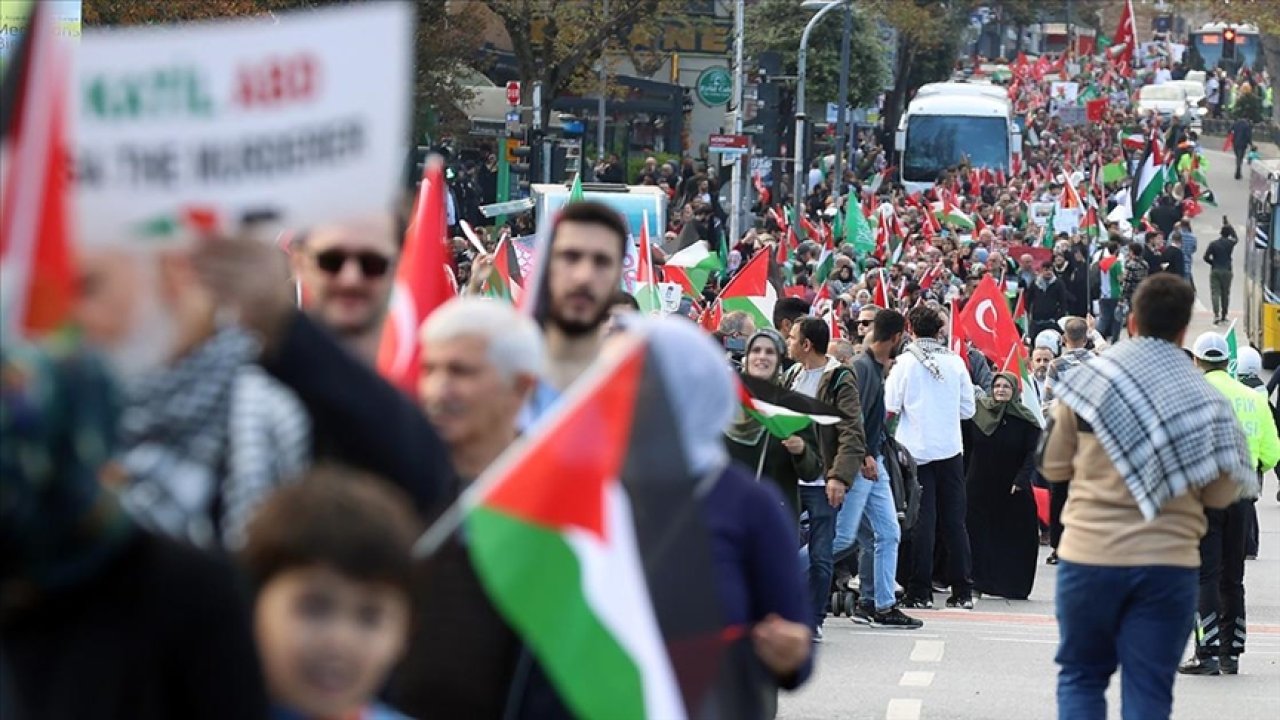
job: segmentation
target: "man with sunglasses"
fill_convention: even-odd
[[[375,362],[382,328],[393,284],[395,263],[398,257],[397,228],[391,214],[338,225],[316,226],[299,239],[292,260],[294,275],[301,283],[309,314],[338,337],[351,352],[371,365]]]
[[[854,325],[853,332],[855,340],[855,344],[860,350],[864,348],[867,340],[872,330],[872,325],[877,314],[882,308],[872,304],[865,305],[860,309]]]

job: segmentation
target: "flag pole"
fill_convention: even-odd
[[[759,482],[763,474],[763,467],[769,443],[766,430],[766,441],[764,444],[756,469],[756,481]]]

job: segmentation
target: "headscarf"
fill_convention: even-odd
[[[995,375],[992,382],[994,386],[995,379],[1004,378],[1013,385],[1015,396],[1008,401],[1000,402],[995,400],[993,393],[978,398],[973,421],[978,430],[985,436],[991,436],[1002,424],[1006,417],[1021,419],[1039,429],[1040,423],[1033,413],[1017,398],[1017,390],[1020,384],[1017,376],[1008,372],[1000,372]]]
[[[722,435],[732,418],[736,403],[735,380],[721,348],[704,332],[688,320],[672,317],[659,319],[648,319],[635,324],[634,328],[649,343],[666,387],[680,394],[683,409],[674,416],[690,468],[695,475],[702,475],[717,471],[726,466],[729,460]]]
[[[755,419],[743,411],[741,407],[737,407],[734,412],[734,416],[725,433],[730,439],[744,445],[753,446],[758,442],[765,431],[764,427]],[[785,343],[780,333],[770,327],[756,331],[748,340],[743,362],[747,362],[746,357],[758,339],[763,338],[773,343],[779,360],[773,376],[769,381],[780,385],[782,372],[782,359],[785,355]]]
[[[105,488],[99,476],[115,451],[120,402],[102,362],[73,348],[37,347],[7,336],[0,350],[0,507],[0,593],[0,607],[6,614],[38,600],[43,595],[68,589],[93,579],[119,553],[135,529],[119,505],[114,494]]]

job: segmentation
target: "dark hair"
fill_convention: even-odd
[[[808,315],[811,306],[801,298],[785,297],[777,300],[774,308],[772,320],[775,327],[781,327],[783,320],[795,321],[798,318]]]
[[[911,328],[913,335],[917,338],[936,338],[943,325],[943,320],[937,311],[925,305],[919,305],[910,310],[906,318]]]
[[[332,465],[314,466],[301,481],[278,490],[261,505],[246,528],[246,543],[239,557],[256,592],[281,573],[304,566],[325,565],[350,578],[363,582],[388,584],[409,593],[412,566],[412,548],[421,526],[412,509],[410,498],[397,488],[356,470]]]
[[[906,323],[905,317],[899,312],[891,309],[880,310],[873,318],[872,341],[886,341],[892,339],[894,335],[904,332]]]
[[[1135,255],[1139,258],[1143,257],[1146,248],[1143,243],[1134,241],[1129,246],[1130,253]]]
[[[627,306],[636,311],[640,310],[639,304],[636,298],[630,294],[620,289],[614,291],[610,298],[609,303],[610,307],[623,306]]]
[[[1189,324],[1195,299],[1194,288],[1185,280],[1169,273],[1159,273],[1148,277],[1139,284],[1132,301],[1132,308],[1139,335],[1154,337],[1175,343]]]
[[[608,206],[598,202],[590,201],[581,201],[567,204],[559,213],[552,228],[550,245],[554,244],[560,225],[567,222],[598,225],[604,227],[617,235],[622,258],[626,255],[627,243],[631,240],[623,217]]]
[[[800,328],[801,335],[812,344],[815,352],[822,354],[827,353],[830,340],[830,331],[826,321],[817,317],[805,315],[796,322]]]
[[[1049,260],[1045,260],[1040,262],[1039,267],[1040,270],[1049,269],[1053,269],[1053,262]]]

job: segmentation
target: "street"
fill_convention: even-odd
[[[1043,564],[1049,548],[1042,547],[1035,588],[1027,601],[981,598],[974,611],[910,611],[926,623],[919,631],[872,630],[843,618],[828,618],[814,676],[800,692],[780,698],[779,717],[787,720],[860,719],[913,720],[917,718],[991,720],[1010,718],[1033,720],[1055,718],[1057,625],[1054,616],[1055,567]],[[1246,720],[1274,718],[1280,705],[1280,513],[1274,474],[1268,472],[1257,508],[1261,535],[1260,558],[1246,562],[1246,579],[1249,637],[1239,677],[1179,677],[1175,686],[1174,718],[1194,719],[1224,716]],[[1213,329],[1207,265],[1201,258],[1208,243],[1217,237],[1223,214],[1231,219],[1241,240],[1234,253],[1235,273],[1229,318],[1240,320],[1243,310],[1243,277],[1248,177],[1234,181],[1234,157],[1209,149],[1209,179],[1220,203],[1192,221],[1199,245],[1194,270],[1198,300],[1186,344],[1202,331]],[[1113,679],[1108,695],[1110,717],[1119,718],[1119,679]],[[1205,147],[1221,147],[1221,138],[1206,139]]]

